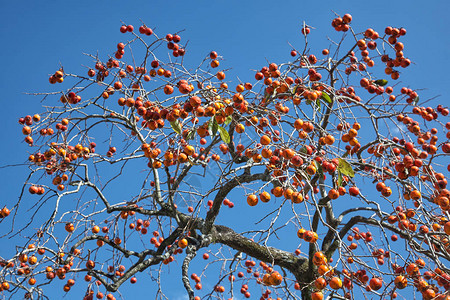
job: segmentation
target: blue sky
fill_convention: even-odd
[[[291,44],[300,48],[304,45],[300,30],[303,21],[315,28],[310,35],[312,49],[318,51],[329,46],[326,36],[332,37],[336,34],[330,25],[335,12],[341,15],[348,13],[353,15],[353,25],[358,32],[370,27],[382,32],[387,25],[407,28],[407,33],[402,42],[407,46],[406,54],[414,64],[405,71],[401,79],[409,86],[421,90],[421,99],[439,98],[429,103],[448,105],[450,80],[448,74],[450,63],[448,52],[450,46],[449,21],[450,2],[444,0],[428,1],[332,1],[309,2],[303,1],[214,1],[144,1],[4,1],[0,2],[0,15],[3,22],[0,31],[3,70],[0,75],[3,88],[1,98],[2,108],[0,121],[2,146],[0,150],[0,167],[12,164],[21,164],[26,161],[28,148],[22,141],[21,127],[16,121],[21,117],[39,112],[42,104],[39,98],[24,93],[45,92],[54,89],[48,83],[48,76],[61,66],[72,73],[83,72],[89,61],[81,53],[100,53],[104,57],[113,51],[117,43],[124,38],[118,30],[122,21],[137,28],[142,21],[161,35],[184,30],[181,34],[183,41],[189,40],[186,59],[193,66],[213,49],[225,58],[223,66],[232,69],[227,78],[239,78],[243,81],[254,79],[254,71],[271,62],[283,62],[290,59]],[[0,206],[17,199],[28,168],[20,167],[0,168],[0,179],[2,183]],[[0,249],[0,257],[13,249]]]

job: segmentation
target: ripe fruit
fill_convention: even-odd
[[[370,280],[369,285],[371,289],[376,291],[380,289],[382,286],[382,280],[379,278],[378,278],[375,277]]]
[[[86,263],[86,268],[90,270],[94,268],[95,266],[95,262],[91,260],[88,260]]]
[[[73,232],[74,230],[75,229],[73,224],[71,223],[66,223],[65,228],[66,231],[69,232]]]
[[[326,135],[325,138],[325,142],[327,145],[331,145],[335,142],[335,138],[331,135]]]
[[[22,129],[22,133],[25,135],[29,135],[31,132],[31,128],[28,126],[24,126]]]
[[[320,277],[315,280],[314,285],[317,289],[321,290],[325,288],[327,284],[326,280],[322,277]]]
[[[118,81],[114,83],[114,87],[117,91],[118,90],[122,88],[122,83]]]
[[[334,277],[330,280],[329,285],[331,288],[336,290],[341,288],[342,286],[342,282],[340,278],[335,276],[336,277]]]
[[[170,85],[166,85],[164,88],[164,93],[168,95],[172,94],[174,90],[174,88]]]
[[[290,161],[293,165],[297,167],[302,165],[304,161],[303,160],[300,156],[296,155],[294,155],[291,159],[291,161]]]
[[[310,28],[306,26],[302,28],[301,31],[303,35],[306,35],[310,33]]]
[[[211,65],[212,68],[217,68],[220,64],[218,60],[213,60],[210,65]]]
[[[323,300],[324,297],[322,292],[318,291],[319,292],[313,292],[311,295],[311,300]]]
[[[284,191],[282,187],[278,186],[276,188],[275,186],[272,190],[272,194],[276,197],[280,197],[282,196]]]
[[[298,130],[301,130],[302,128],[304,123],[302,119],[296,119],[294,123],[294,128]]]
[[[280,285],[283,279],[282,275],[278,272],[276,271],[271,273],[269,278],[268,280],[270,285],[275,286]]]
[[[410,198],[413,200],[419,200],[421,197],[421,193],[417,190],[413,190],[410,194]]]
[[[450,235],[450,221],[449,221],[445,223],[444,226],[444,232],[449,235]]]
[[[270,194],[267,192],[266,191],[262,192],[259,196],[261,201],[265,203],[269,202],[271,198]],[[450,225],[450,221],[449,224]],[[449,227],[450,230],[450,226]]]
[[[209,56],[211,59],[215,59],[219,56],[218,55],[216,51],[211,51],[209,55]]]
[[[178,246],[183,249],[184,248],[186,248],[188,244],[188,242],[186,238],[182,238],[184,239],[180,239],[178,242]]]
[[[316,172],[317,171],[316,167],[312,164],[310,165],[306,168],[306,172],[310,175],[314,175]]]
[[[271,140],[271,138],[269,136],[265,135],[263,135],[262,137],[261,135],[260,142],[262,145],[266,145],[270,144]]]
[[[0,214],[0,218],[4,218],[8,216],[9,216],[10,212],[11,211],[7,208],[5,206],[2,210],[1,208]]]
[[[334,189],[330,189],[328,193],[328,197],[331,199],[337,199],[339,197],[339,193],[338,191]]]
[[[406,288],[408,281],[407,283],[407,278],[401,275],[400,275],[396,277],[394,281],[395,286],[399,289],[403,289]]]
[[[100,227],[96,225],[96,227],[95,225],[92,229],[92,233],[96,234],[100,232]]]
[[[235,128],[235,131],[238,133],[243,133],[245,130],[245,128],[243,124],[237,124]]]
[[[254,206],[258,203],[258,199],[256,195],[252,194],[247,197],[247,202],[250,206]]]
[[[348,24],[349,23],[352,21],[352,16],[349,14],[345,14],[342,18],[343,22]]]
[[[327,273],[331,273],[331,272],[328,266],[324,265],[320,265],[318,268],[318,273],[323,276],[324,275],[329,274]]]
[[[352,196],[358,196],[360,192],[358,188],[354,186],[352,187],[350,187],[349,190],[349,194]]]

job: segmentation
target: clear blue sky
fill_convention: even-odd
[[[401,78],[407,85],[418,89],[423,88],[421,100],[439,96],[433,103],[448,105],[450,80],[448,74],[450,67],[449,50],[450,46],[449,21],[450,2],[445,0],[421,1],[319,1],[208,1],[91,1],[80,0],[76,1],[1,1],[0,6],[2,25],[0,29],[2,62],[1,83],[2,88],[0,124],[1,128],[0,167],[9,164],[20,164],[26,162],[28,147],[22,141],[21,127],[16,121],[21,117],[39,112],[41,105],[40,98],[24,94],[28,92],[45,92],[53,89],[48,83],[48,76],[54,73],[61,65],[71,73],[84,72],[82,65],[89,62],[81,53],[101,53],[103,57],[111,53],[122,37],[119,31],[120,21],[138,26],[141,20],[161,35],[185,29],[181,35],[183,40],[189,40],[186,59],[194,65],[213,49],[225,58],[224,66],[234,68],[229,77],[237,76],[244,81],[253,78],[255,69],[260,69],[267,61],[279,63],[288,60],[291,48],[288,43],[300,47],[304,44],[299,30],[303,21],[315,28],[310,36],[314,49],[320,50],[330,45],[324,36],[336,34],[330,25],[335,12],[341,15],[348,13],[353,15],[353,26],[360,31],[370,27],[382,32],[387,25],[407,28],[407,33],[402,42],[408,46],[405,54],[414,63]],[[0,206],[16,200],[26,175],[26,167],[0,168]],[[0,251],[0,256],[4,256],[6,250],[4,245]]]

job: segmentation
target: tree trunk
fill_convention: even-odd
[[[302,300],[311,300],[311,297],[312,291],[310,287],[305,287],[301,292]]]

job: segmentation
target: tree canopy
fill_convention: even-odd
[[[259,66],[250,79],[235,78],[218,50],[209,52],[200,63],[189,62],[189,49],[180,32],[172,34],[160,33],[142,23],[138,29],[124,23],[120,28],[123,38],[109,54],[88,54],[88,65],[84,73],[76,74],[61,67],[48,78],[55,91],[35,95],[43,97],[42,110],[19,119],[25,142],[30,148],[27,161],[30,171],[16,203],[5,205],[1,211],[2,241],[19,241],[12,256],[0,258],[0,278],[2,294],[5,298],[45,299],[47,290],[61,279],[64,283],[62,294],[82,285],[86,299],[117,299],[122,285],[133,284],[161,300],[177,279],[190,299],[231,299],[240,297],[270,299],[354,299],[369,298],[392,299],[417,293],[425,299],[450,299],[450,208],[446,177],[449,171],[450,131],[449,109],[441,104],[431,108],[418,92],[398,80],[412,62],[402,41],[407,29],[388,26],[380,31],[370,28],[358,32],[352,25],[352,15],[334,17],[331,25],[339,34],[337,39],[329,38],[330,48],[315,52],[308,38],[314,29],[305,24],[298,30],[304,42],[302,49],[290,49],[290,60]]]

